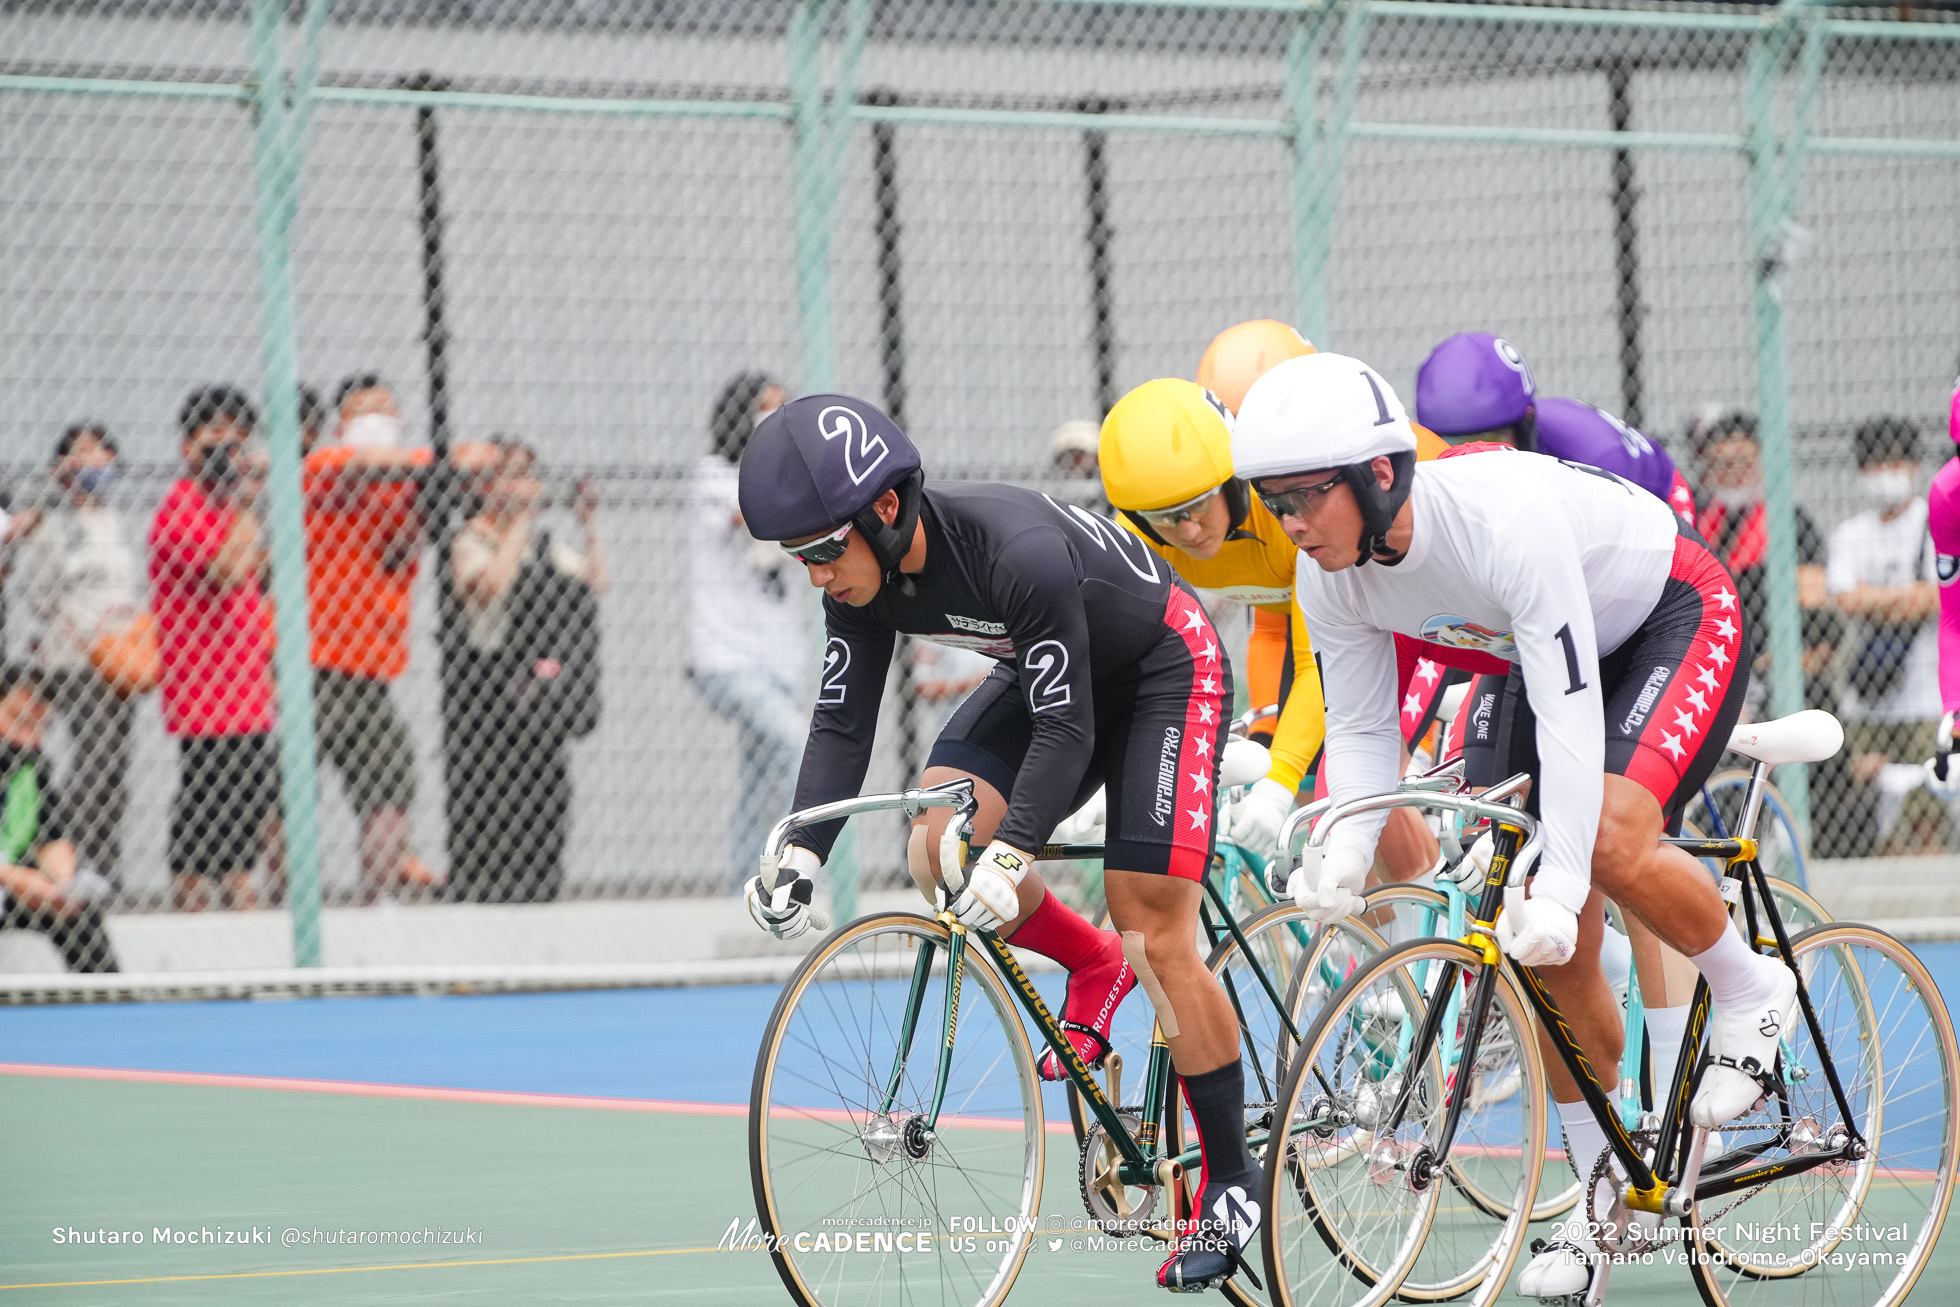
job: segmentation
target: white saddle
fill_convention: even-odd
[[[1735,727],[1727,748],[1754,760],[1772,765],[1823,761],[1837,754],[1844,742],[1843,728],[1835,716],[1823,710],[1807,710],[1778,719]]]

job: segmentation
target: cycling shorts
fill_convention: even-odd
[[[1233,694],[1231,672],[1216,634],[1193,594],[1174,586],[1166,608],[1164,636],[1133,666],[1093,686],[1095,734],[1092,754],[1068,811],[1081,807],[1100,785],[1106,789],[1107,817],[1104,863],[1107,868],[1201,879],[1213,853],[1217,771]],[[1012,801],[1016,779],[1033,738],[1033,724],[1018,668],[1003,662],[955,710],[931,751],[928,766],[953,768],[980,777]]]
[[[1715,768],[1738,721],[1747,689],[1753,648],[1734,579],[1695,532],[1684,524],[1678,535],[1672,567],[1661,598],[1645,621],[1619,648],[1599,659],[1605,722],[1605,772],[1638,782],[1657,798],[1670,831],[1676,828],[1682,809]],[[1484,788],[1519,772],[1538,773],[1536,724],[1518,667],[1503,677],[1480,677],[1457,718],[1469,784]],[[1529,809],[1536,812],[1536,790]]]

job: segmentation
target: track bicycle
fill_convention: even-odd
[[[765,1030],[752,1087],[749,1128],[751,1176],[762,1232],[786,1289],[804,1307],[921,1302],[991,1305],[1005,1300],[1035,1239],[1046,1159],[1046,1128],[1038,1074],[1020,1013],[1059,1058],[1088,1116],[1078,1162],[1078,1189],[1090,1216],[1109,1233],[1166,1239],[1187,1216],[1201,1155],[1186,1125],[1166,1040],[1155,1028],[1133,1101],[1124,1102],[1121,1060],[1105,1068],[1109,1091],[1080,1059],[1008,943],[992,932],[968,931],[952,915],[893,912],[862,917],[818,943],[787,983]],[[1207,885],[1208,914],[1225,935],[1208,960],[1237,1012],[1248,1071],[1247,1140],[1256,1158],[1264,1147],[1272,1106],[1303,1027],[1293,1008],[1309,993],[1266,969],[1263,942],[1288,931],[1301,917],[1291,903],[1269,908],[1242,925],[1224,906],[1217,886]],[[910,820],[935,807],[955,810],[941,841],[941,866],[965,868],[976,800],[964,779],[934,787],[845,800],[791,814],[772,831],[767,848],[775,856],[802,826],[870,812],[898,811]],[[1382,942],[1355,928],[1322,933],[1328,947],[1349,949],[1348,971]],[[1255,1271],[1222,1284],[1227,1301],[1258,1305]],[[1044,859],[1100,857],[1100,845],[1050,845]],[[835,1251],[839,1235],[850,1236],[849,1252]],[[1321,1307],[1352,1307],[1340,1294]]]
[[[1407,1206],[1442,1187],[1458,1157],[1470,1084],[1445,1073],[1448,1031],[1472,1060],[1493,1027],[1516,1026],[1522,1002],[1542,1024],[1611,1146],[1585,1186],[1590,1194],[1610,1175],[1610,1204],[1589,1203],[1587,1218],[1606,1256],[1582,1301],[1599,1307],[1614,1261],[1658,1255],[1685,1262],[1709,1305],[1894,1304],[1903,1301],[1926,1267],[1953,1193],[1956,1116],[1960,1116],[1960,1054],[1944,1004],[1926,969],[1903,943],[1867,926],[1831,922],[1791,935],[1756,855],[1760,792],[1772,764],[1819,761],[1835,752],[1843,735],[1829,714],[1806,713],[1737,730],[1730,747],[1753,759],[1757,785],[1731,838],[1671,840],[1696,856],[1724,860],[1723,894],[1744,937],[1797,973],[1800,1022],[1790,1023],[1758,1106],[1722,1127],[1727,1146],[1717,1159],[1707,1155],[1708,1131],[1690,1127],[1687,1112],[1706,1065],[1707,985],[1698,981],[1690,1011],[1688,1046],[1698,1051],[1675,1069],[1654,1127],[1629,1131],[1568,1031],[1536,972],[1502,960],[1493,937],[1507,879],[1525,874],[1535,853],[1536,823],[1519,811],[1496,819],[1496,853],[1462,938],[1416,940],[1392,949],[1355,975],[1316,1020],[1282,1097],[1285,1146],[1267,1151],[1264,1195],[1301,1209],[1296,1225],[1336,1252],[1362,1220],[1323,1188],[1310,1163],[1336,1141],[1370,1159],[1374,1204]],[[1267,1239],[1268,1270],[1276,1289],[1286,1289],[1286,1258],[1305,1241],[1291,1228]],[[1351,1031],[1385,1009],[1398,1012],[1393,1054],[1382,1031],[1373,1045],[1358,1045]],[[1347,814],[1336,808],[1315,828],[1314,839]]]

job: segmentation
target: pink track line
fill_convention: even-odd
[[[362,1097],[723,1117],[747,1117],[749,1105],[487,1090],[297,1078],[0,1062],[0,1076],[69,1079],[335,1094]],[[941,1124],[992,1130],[1019,1130],[1019,1122],[948,1115]],[[834,1109],[783,1109],[784,1114],[811,1119],[842,1122],[852,1119],[849,1113]],[[1048,1133],[1071,1131],[1066,1122],[1046,1122]]]

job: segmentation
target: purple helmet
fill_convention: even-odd
[[[1519,423],[1534,403],[1535,387],[1530,369],[1515,346],[1490,332],[1472,332],[1452,335],[1434,348],[1419,369],[1415,394],[1417,422],[1442,436],[1455,436],[1491,430]]]
[[[919,450],[889,417],[867,401],[836,394],[805,396],[781,406],[757,425],[742,454],[738,483],[739,503],[747,529],[756,539],[781,541],[820,533],[850,523],[856,526],[888,572],[895,569],[911,541],[923,480]],[[899,520],[887,527],[872,509],[885,490],[899,491]]]

